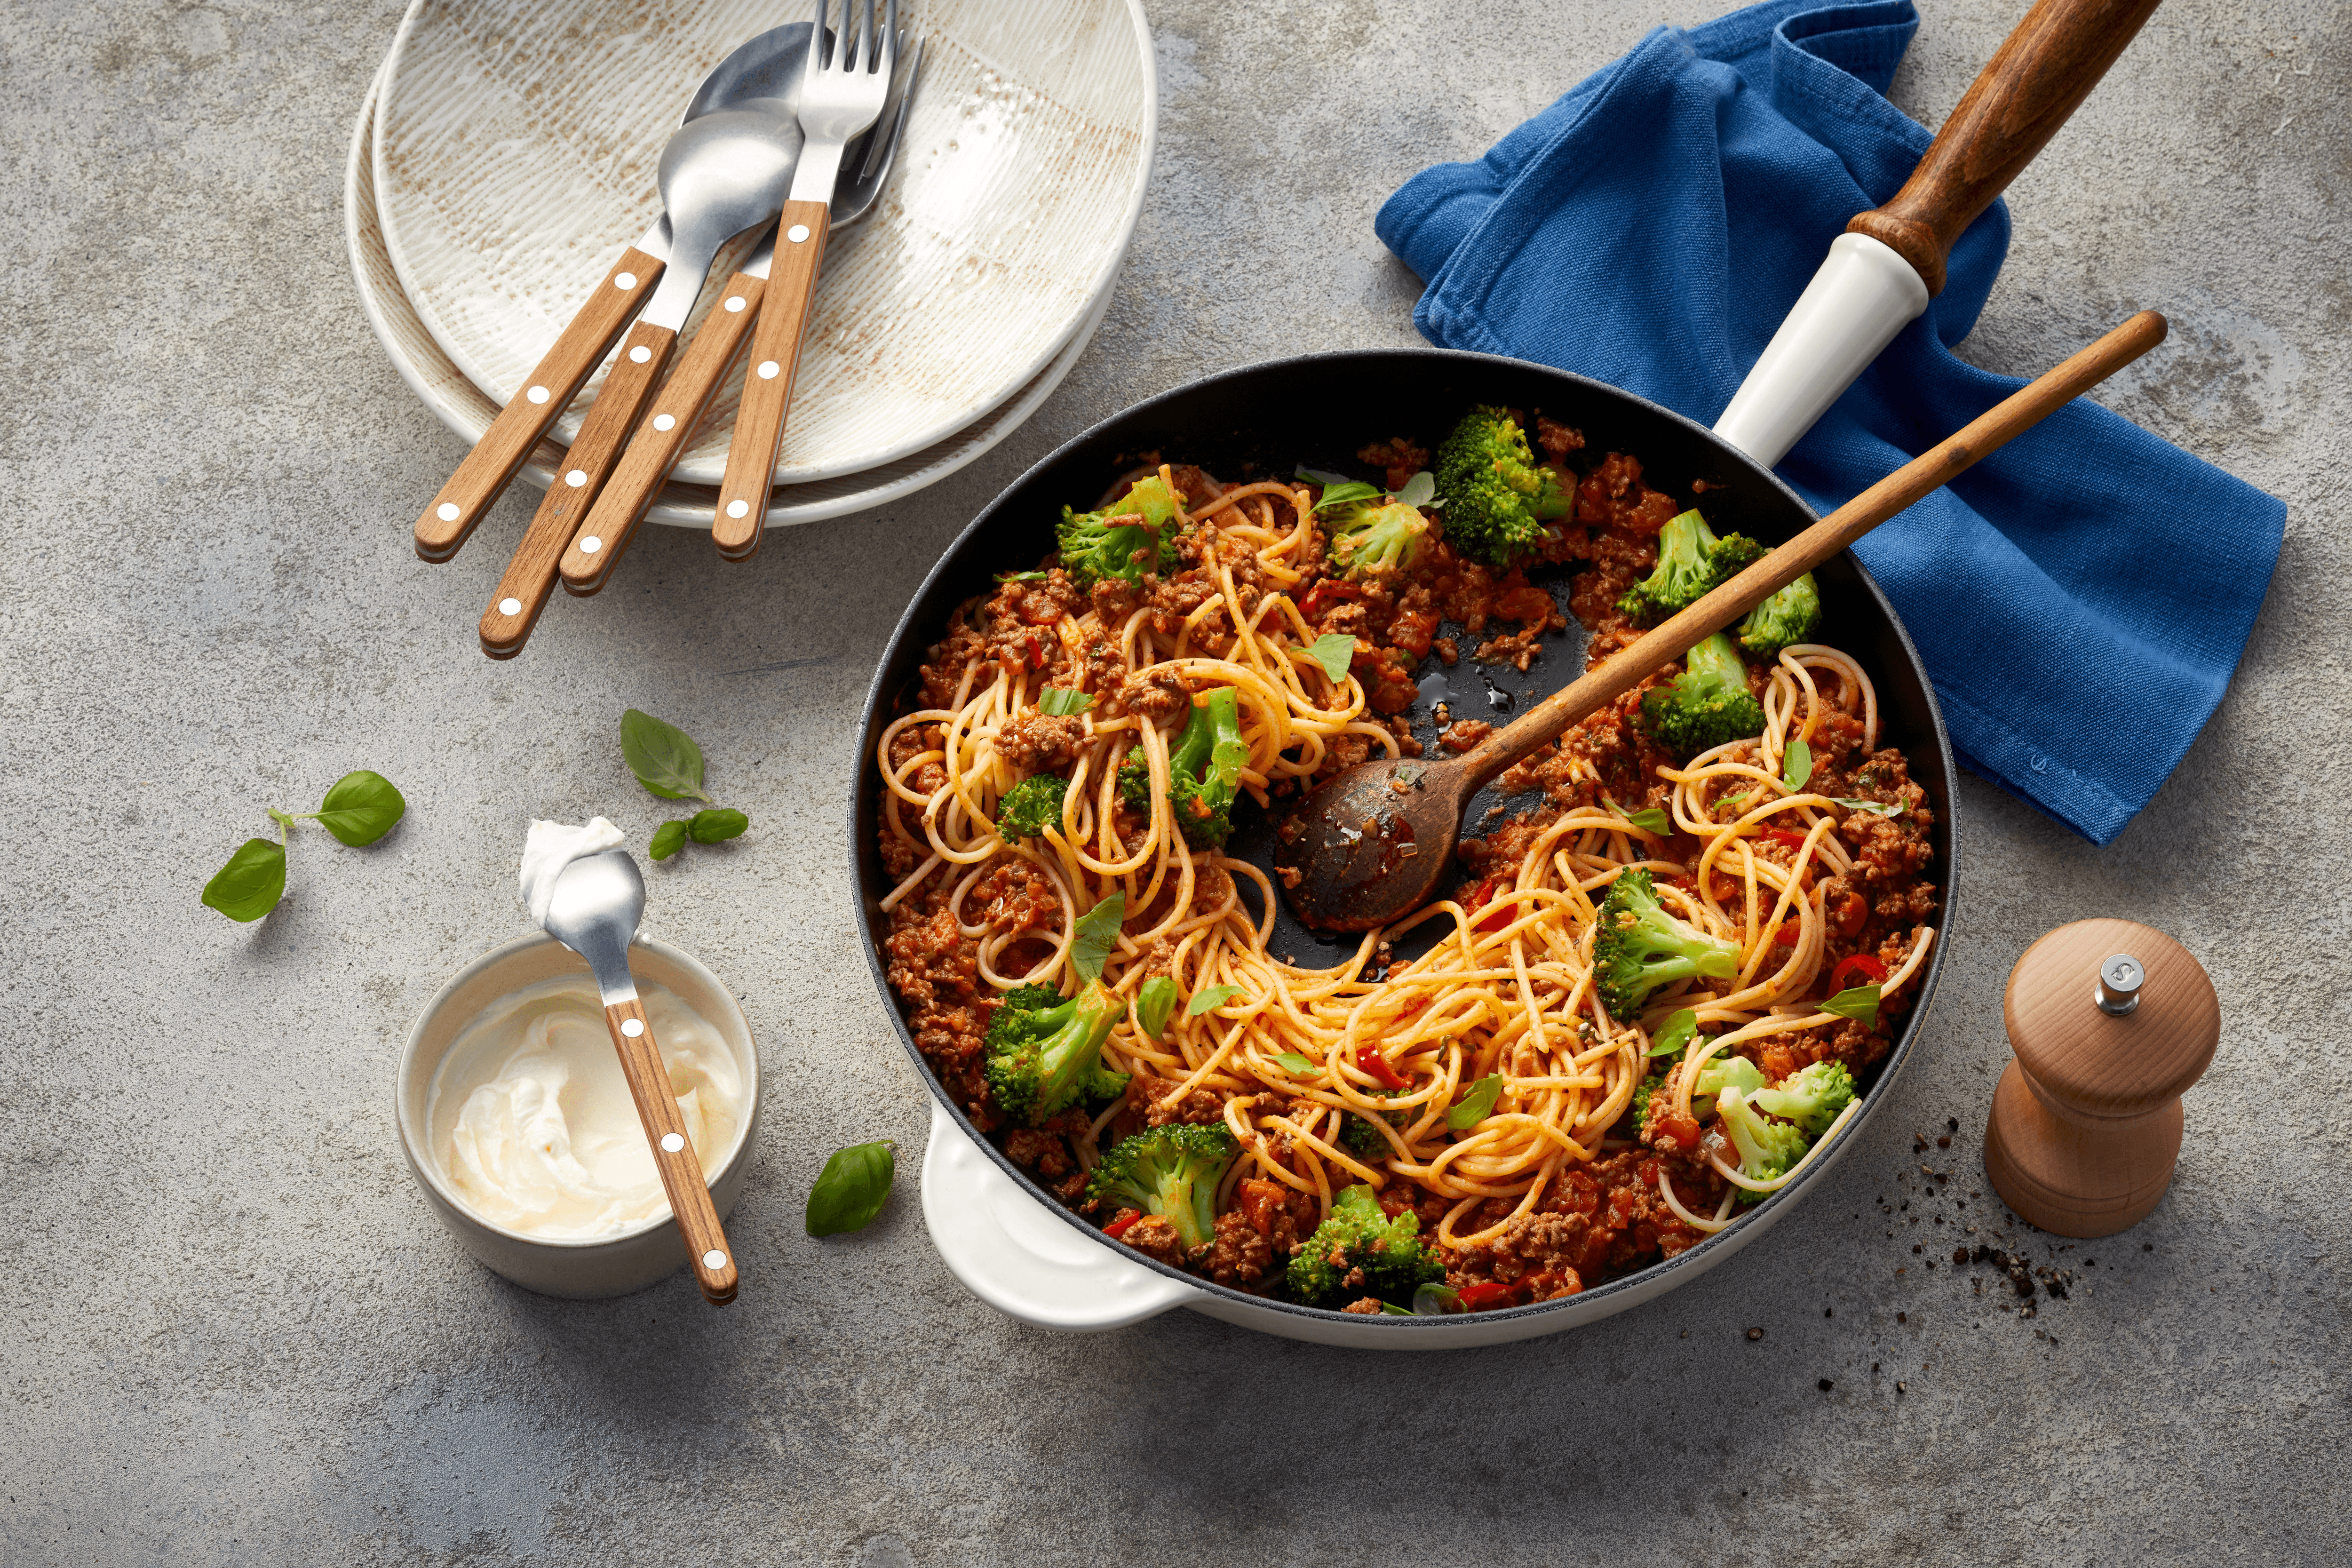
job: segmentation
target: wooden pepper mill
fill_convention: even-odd
[[[2015,1055],[1995,1090],[1984,1146],[1985,1165],[1994,1187],[2018,1216],[2042,1230],[2076,1237],[2101,1237],[2127,1228],[2152,1211],[2168,1187],[2183,1138],[2181,1096],[2209,1067],[2218,1042],[2221,1017],[2214,987],[2198,961],[2168,935],[2133,921],[2098,918],[2059,927],[2030,946],[2011,971],[2003,1014]]]

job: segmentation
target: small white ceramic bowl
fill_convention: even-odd
[[[537,1237],[487,1220],[470,1209],[454,1191],[430,1145],[427,1107],[434,1076],[453,1042],[495,1001],[519,989],[563,975],[589,973],[585,961],[542,932],[499,946],[465,967],[428,1003],[408,1036],[395,1079],[395,1111],[406,1159],[434,1211],[460,1244],[487,1268],[520,1286],[544,1295],[582,1300],[614,1298],[648,1288],[686,1265],[686,1253],[675,1220],[667,1215],[604,1239],[563,1240]],[[741,1064],[748,1109],[737,1142],[710,1175],[714,1207],[723,1222],[739,1197],[758,1131],[764,1088],[756,1045],[740,1005],[718,977],[688,954],[667,943],[639,936],[630,946],[630,966],[638,982],[665,985],[718,1031]]]

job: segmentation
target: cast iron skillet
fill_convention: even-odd
[[[1040,462],[976,517],[932,571],[898,624],[868,693],[852,794],[850,829],[868,965],[919,1072],[946,1111],[1039,1204],[1129,1263],[1150,1268],[1238,1306],[1322,1320],[1342,1315],[1255,1297],[1169,1268],[1109,1239],[1045,1191],[974,1128],[927,1068],[887,983],[880,950],[888,924],[878,904],[892,884],[880,865],[877,831],[882,794],[873,757],[883,730],[919,699],[919,668],[958,604],[992,590],[996,573],[1031,568],[1054,548],[1054,526],[1065,503],[1087,507],[1147,455],[1199,465],[1225,482],[1291,476],[1300,464],[1377,479],[1353,454],[1369,443],[1405,435],[1432,448],[1471,403],[1502,404],[1580,428],[1587,443],[1570,464],[1594,464],[1613,450],[1638,458],[1645,481],[1687,503],[1698,480],[1711,526],[1777,544],[1817,519],[1774,475],[1686,418],[1601,383],[1522,361],[1452,351],[1408,349],[1309,354],[1218,374],[1161,395],[1092,427]],[[1902,748],[1935,810],[1932,875],[1940,890],[1934,947],[1893,1050],[1864,1077],[1863,1108],[1841,1142],[1850,1144],[1880,1106],[1919,1038],[1952,931],[1955,765],[1948,734],[1918,656],[1890,605],[1850,553],[1816,573],[1825,609],[1822,639],[1858,658],[1877,689],[1881,744]],[[1496,714],[1559,689],[1582,669],[1579,629],[1572,626],[1524,675],[1468,661],[1444,669],[1432,656],[1417,671],[1430,698],[1443,677],[1455,718]],[[1575,1310],[1582,1321],[1607,1294],[1669,1289],[1661,1273],[1694,1278],[1791,1206],[1829,1167],[1827,1156],[1733,1226],[1676,1257],[1567,1299],[1475,1316],[1488,1321]],[[1323,968],[1360,940],[1308,933],[1281,910],[1270,950]],[[1272,813],[1245,810],[1228,853],[1270,866]],[[1353,1319],[1407,1333],[1465,1319]],[[1414,709],[1415,731],[1427,744],[1433,730],[1426,700]],[[1568,574],[1543,580],[1564,604]],[[1473,832],[1490,800],[1481,796],[1464,830]]]

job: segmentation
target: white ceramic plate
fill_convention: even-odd
[[[928,37],[928,53],[891,184],[873,215],[830,247],[775,476],[794,484],[866,471],[946,441],[1015,395],[1055,361],[1108,292],[1139,212],[1156,125],[1156,73],[1139,0],[915,0],[901,6],[901,25]],[[371,158],[384,248],[423,327],[462,374],[501,402],[512,395],[613,260],[659,216],[654,169],[681,108],[709,68],[741,41],[799,13],[751,0],[692,0],[652,9],[632,0],[551,6],[539,0],[424,0],[403,25],[382,84]],[[740,369],[677,472],[691,484],[719,481],[740,389]],[[569,442],[593,395],[593,382],[555,428]]]
[[[388,57],[358,114],[346,171],[346,238],[362,308],[398,374],[440,420],[469,445],[478,440],[501,406],[464,374],[435,340],[401,287],[378,224],[371,152],[378,94],[392,64]],[[971,426],[922,451],[854,475],[801,484],[779,485],[772,491],[768,527],[785,526],[844,515],[898,500],[938,481],[980,457],[1024,423],[1074,366],[1103,318],[1110,295],[1105,289],[1076,332],[1050,363],[1004,403]],[[711,486],[671,483],[646,514],[652,522],[709,530],[712,523],[716,491]],[[521,475],[543,491],[562,464],[563,447],[552,440],[540,443]]]

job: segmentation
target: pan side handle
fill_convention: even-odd
[[[1051,1213],[1007,1176],[952,1120],[935,1100],[922,1175],[922,1209],[935,1248],[959,1280],[988,1305],[1034,1326],[1073,1331],[1097,1331],[1123,1327],[1160,1314],[1206,1294],[1121,1257],[1118,1244],[1090,1239]]]

